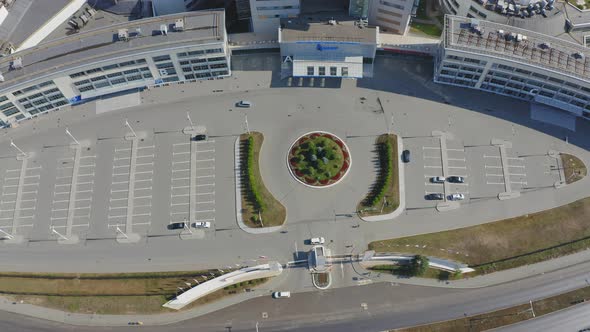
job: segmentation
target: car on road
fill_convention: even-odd
[[[444,183],[446,179],[444,176],[437,176],[435,177],[431,177],[430,181],[433,183]]]
[[[429,193],[431,194],[427,194],[426,197],[427,200],[442,200],[444,199],[444,195],[441,193]]]
[[[252,104],[250,101],[242,100],[237,103],[236,104],[237,107],[248,108],[249,108],[253,105]]]
[[[325,243],[325,238],[323,237],[315,237],[310,239],[310,244],[314,245],[323,244]]]
[[[168,225],[168,228],[172,230],[180,229],[184,229],[186,226],[185,222],[175,222]]]
[[[454,201],[464,200],[465,198],[464,194],[459,193],[456,193],[449,195],[449,200]]]
[[[291,297],[291,293],[288,291],[277,291],[272,293],[272,297],[276,299],[283,298],[289,298]]]
[[[410,151],[408,150],[404,150],[402,153],[402,161],[405,163],[409,163],[410,161]]]
[[[203,141],[207,140],[207,135],[205,134],[197,134],[199,135],[195,135],[193,139],[195,141]]]
[[[449,176],[448,178],[447,176],[447,181],[453,183],[463,183],[465,182],[465,178],[461,176]]]
[[[196,228],[209,228],[211,227],[211,223],[208,221],[200,221],[193,223],[193,227]]]

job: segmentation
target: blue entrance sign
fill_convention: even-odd
[[[336,46],[328,46],[317,43],[316,48],[319,52],[320,51],[337,50],[339,48]]]

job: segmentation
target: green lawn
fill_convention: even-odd
[[[450,259],[466,263],[476,269],[476,274],[493,272],[542,261],[583,250],[590,246],[590,197],[556,208],[528,215],[507,219],[486,224],[453,230],[395,239],[371,242],[368,248],[381,252],[392,252],[427,255]]]
[[[414,22],[412,22],[411,25],[411,31],[418,33],[421,33],[430,36],[436,37],[440,37],[442,33],[442,29],[437,26],[438,25],[430,24],[426,24]]]
[[[253,137],[254,147],[252,165],[253,185],[258,189],[260,200],[264,203],[264,208],[260,214],[262,221],[260,221],[258,210],[255,206],[249,191],[251,190],[248,184],[248,180],[245,179],[246,173],[246,162],[241,163],[243,169],[242,173],[243,179],[242,183],[244,187],[241,189],[242,217],[245,224],[250,227],[264,227],[279,226],[283,224],[286,219],[286,209],[268,190],[265,185],[260,171],[259,164],[260,153],[264,139],[262,133],[256,132],[252,132],[249,134],[241,134],[240,139],[242,146],[247,141],[249,136]]]
[[[380,160],[381,167],[381,173],[375,181],[373,189],[357,206],[358,213],[362,216],[369,216],[374,215],[387,214],[392,212],[399,207],[399,170],[397,140],[397,136],[392,134],[383,134],[376,139],[375,146],[379,153],[378,156]],[[381,149],[385,148],[384,144],[388,141],[389,150],[384,156]],[[381,196],[377,197],[378,191],[383,191]],[[391,163],[390,167],[386,167],[387,162]],[[381,160],[388,157],[392,159],[389,160]],[[376,196],[378,199],[375,201]]]

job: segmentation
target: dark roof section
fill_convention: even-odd
[[[351,20],[351,18],[346,16],[323,15],[319,16],[304,15],[296,19],[281,19],[281,25],[280,42],[287,42],[305,41],[340,42],[377,43],[377,28],[373,26],[361,26],[358,21]],[[329,24],[330,20],[334,20],[337,24]]]

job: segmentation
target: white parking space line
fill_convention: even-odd
[[[421,147],[424,149],[422,150],[440,150],[440,147],[434,147],[426,146]]]
[[[447,160],[452,161],[461,161],[465,162],[467,160],[464,158],[447,158]]]
[[[424,164],[424,168],[442,168],[442,165],[435,166],[425,165]]]
[[[454,169],[467,169],[467,167],[465,166],[448,166],[449,169],[453,168]]]
[[[485,168],[491,168],[498,169],[502,169],[502,167],[500,166],[495,166],[485,165]]]
[[[492,156],[486,155],[484,153],[483,157],[485,158],[489,158],[500,159],[500,156],[499,155],[495,156],[497,155]]]
[[[526,177],[526,174],[522,173],[510,173],[507,175],[512,176],[519,176]]]
[[[508,165],[509,168],[525,168],[525,166],[523,165]]]

